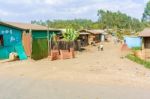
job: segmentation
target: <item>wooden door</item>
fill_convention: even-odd
[[[144,46],[146,49],[150,49],[150,37],[145,37],[144,40]]]

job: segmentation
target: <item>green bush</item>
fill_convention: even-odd
[[[32,59],[37,60],[38,60],[48,57],[48,43],[47,39],[33,39],[32,46],[32,57],[31,55]]]
[[[126,56],[127,58],[139,64],[143,65],[147,68],[150,68],[150,62],[148,61],[143,60],[131,54],[130,54]]]

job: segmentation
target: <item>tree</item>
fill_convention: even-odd
[[[138,19],[134,18],[131,17],[125,14],[118,11],[119,12],[113,12],[109,11],[99,10],[98,13],[99,19],[98,21],[100,26],[101,24],[102,28],[111,29],[117,28],[120,29],[125,29],[129,30],[136,31],[136,32],[142,30],[143,25]]]
[[[150,22],[150,2],[149,0],[145,8],[142,19],[143,22]]]
[[[75,30],[86,29],[84,28],[89,29],[91,29],[94,22],[92,20],[84,19],[76,19],[72,20],[56,20],[50,21],[52,20],[43,21],[39,20],[41,21],[35,21],[35,20],[30,22],[33,24],[48,25],[49,27],[54,28],[70,28],[71,27],[75,29]]]
[[[63,33],[63,37],[65,41],[70,42],[74,41],[79,37],[79,33],[74,30],[75,29],[69,28],[71,29],[66,29],[66,33]]]
[[[71,48],[71,44],[73,48],[74,46],[74,41],[79,37],[79,33],[77,32],[72,28],[68,28],[67,30],[66,28],[66,33],[63,33],[63,38],[68,44],[69,48]]]

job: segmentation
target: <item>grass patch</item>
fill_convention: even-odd
[[[125,57],[129,59],[130,59],[130,60],[142,65],[143,65],[147,68],[150,68],[150,62],[148,61],[143,60],[131,54],[130,54]]]
[[[141,50],[141,47],[133,47],[132,50],[134,51]]]

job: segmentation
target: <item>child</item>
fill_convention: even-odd
[[[104,44],[100,44],[100,48],[102,52],[104,50],[103,45]]]
[[[103,51],[104,50],[103,46],[105,45],[101,44],[98,46],[98,51],[101,51],[99,50]]]

